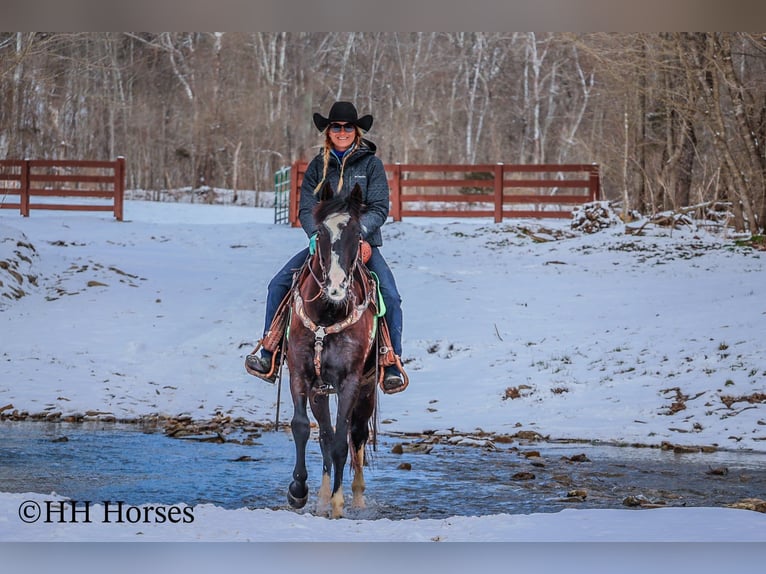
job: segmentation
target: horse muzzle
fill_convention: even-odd
[[[349,292],[348,287],[348,281],[346,280],[336,284],[332,283],[324,287],[324,291],[326,299],[333,303],[338,304],[344,303],[347,300]]]

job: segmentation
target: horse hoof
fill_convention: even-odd
[[[308,499],[308,489],[306,486],[296,482],[293,482],[288,489],[287,496],[288,502],[292,508],[299,509],[304,507]],[[294,490],[299,491],[298,493],[293,492]]]

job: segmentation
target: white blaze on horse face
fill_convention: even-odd
[[[341,267],[338,254],[331,248],[331,258],[329,268],[327,274],[327,282],[325,286],[326,293],[329,298],[334,301],[340,302],[346,299],[347,277],[346,273]],[[330,233],[330,240],[332,247],[340,239],[344,228],[350,219],[349,213],[340,213],[329,216],[325,221],[324,225]]]
[[[329,216],[324,222],[324,226],[330,231],[331,243],[335,243],[340,237],[345,226],[350,219],[350,214],[346,213],[338,213]]]

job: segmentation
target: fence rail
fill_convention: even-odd
[[[571,206],[600,199],[600,177],[598,164],[568,164],[564,165],[546,164],[531,165],[491,164],[464,165],[452,164],[385,164],[391,199],[390,215],[396,222],[405,217],[493,217],[495,222],[500,222],[505,218],[567,218],[571,216]],[[299,191],[308,163],[299,160],[291,166],[289,223],[298,226]]]
[[[88,211],[112,212],[117,220],[122,222],[125,184],[125,158],[119,157],[113,161],[77,160],[0,160],[0,209],[18,209],[23,217],[28,217],[33,209],[46,210]],[[73,203],[66,200],[75,198],[86,202]],[[60,201],[52,201],[51,198],[64,198]]]

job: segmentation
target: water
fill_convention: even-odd
[[[626,497],[657,505],[676,506],[722,506],[747,498],[766,498],[766,453],[720,452],[680,455],[655,449],[586,444],[517,443],[496,445],[497,450],[442,444],[428,444],[417,438],[379,437],[378,450],[369,454],[366,473],[368,509],[348,517],[369,518],[439,518],[455,515],[483,515],[501,513],[556,512],[564,508],[625,508]],[[169,438],[157,429],[109,423],[81,424],[1,421],[0,430],[0,491],[54,493],[82,501],[123,501],[131,505],[148,504],[211,503],[226,508],[287,508],[285,494],[294,462],[294,448],[289,432],[255,432],[230,436],[240,442],[206,442],[209,437]],[[311,497],[305,511],[311,513],[313,496],[320,482],[321,461],[318,445],[314,439],[309,444],[307,459]],[[404,444],[403,454],[393,454],[394,446]],[[346,490],[350,491],[350,475],[347,471]],[[534,449],[540,456],[528,457]],[[411,471],[399,468],[410,464]]]

